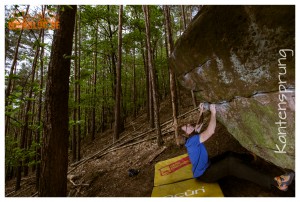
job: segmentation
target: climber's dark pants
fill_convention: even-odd
[[[277,183],[272,177],[268,175],[258,171],[247,163],[249,156],[243,156],[240,154],[231,152],[227,152],[223,154],[210,159],[210,165],[204,173],[204,174],[197,179],[204,182],[216,182],[220,179],[227,176],[234,176],[238,178],[248,180],[268,189],[270,189],[272,184],[276,187]]]

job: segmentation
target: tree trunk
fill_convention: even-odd
[[[203,5],[198,5],[198,12],[201,10],[202,6]]]
[[[118,140],[121,126],[121,116],[120,118],[121,110],[121,75],[122,55],[122,19],[123,7],[124,6],[120,5],[119,10],[119,17],[118,36],[118,60],[116,72],[117,79],[116,92],[115,112],[115,117],[114,132],[114,136],[113,140],[114,142]]]
[[[168,78],[165,78],[169,76],[167,75],[165,75],[165,71],[163,70],[161,71],[162,77],[162,84],[163,88],[162,99],[163,100],[166,98],[167,94],[167,83]],[[161,40],[160,45],[160,60],[163,61],[163,52],[164,44],[163,40]],[[168,56],[167,57],[168,59]]]
[[[43,92],[42,94],[43,84],[44,65],[43,62],[44,52],[44,48],[42,45],[41,49],[40,58],[40,85],[39,87],[40,89],[38,105],[39,106],[38,111],[38,123],[40,128],[42,127],[42,108],[43,104],[42,100]],[[40,146],[37,146],[36,151],[36,187],[37,191],[39,189],[40,171],[41,150]],[[36,143],[40,144],[41,130],[41,129],[39,129],[36,134]],[[42,41],[40,42],[44,43],[44,30],[42,30]]]
[[[149,87],[149,95],[148,99],[149,105],[149,111],[150,119],[149,117],[150,128],[154,128],[155,127],[154,120],[154,115],[153,98],[153,87],[151,77],[151,71],[149,66],[149,62],[148,64],[148,74],[147,72],[148,76],[149,80],[148,79],[149,85],[148,83]],[[147,56],[148,60],[146,61],[149,61],[148,54],[148,49],[147,52]]]
[[[15,68],[17,63],[18,53],[21,39],[23,32],[23,28],[22,28],[19,35],[16,46],[13,61],[10,70],[8,78],[7,85],[5,92],[5,106],[6,108],[9,104],[9,97],[13,87],[14,80],[12,80],[12,77],[15,72],[16,74],[16,68]],[[5,133],[7,136],[10,128],[10,118],[11,117],[7,116],[5,118]],[[8,47],[6,43],[5,45],[5,61],[6,59],[6,51]],[[27,15],[29,8],[29,6],[27,6],[26,10],[25,15]],[[11,110],[9,109],[4,109],[9,111]],[[18,184],[19,184],[19,182],[15,183]],[[18,188],[19,190],[19,187]]]
[[[126,77],[123,78],[125,79],[122,79],[124,85],[123,89],[122,87],[120,88],[121,90],[120,94],[121,98],[121,109],[120,118],[121,116],[120,127],[122,127],[118,130],[123,131],[124,127],[123,129],[122,125],[124,126],[126,122],[127,112],[128,112],[125,106],[126,106],[127,99],[127,87],[128,85]],[[128,72],[127,67],[129,65],[125,65],[124,68],[124,72]],[[125,51],[125,60],[127,57],[128,53],[129,52]],[[126,60],[124,63],[126,64]],[[126,34],[126,29],[125,32]]]
[[[189,25],[192,20],[193,18],[193,6],[191,5],[188,6],[189,10]]]
[[[32,126],[35,125],[35,121],[36,109],[37,102],[35,101],[33,101],[32,108],[32,116],[30,122],[29,122]],[[32,157],[27,156],[26,160],[25,158],[24,172],[24,176],[28,176],[29,168],[29,162],[33,160]],[[31,146],[32,146],[33,138],[33,130],[31,129],[27,132],[29,132],[27,142],[27,148],[25,149],[30,150]],[[33,172],[34,172],[35,168],[33,164],[31,167]],[[36,72],[36,79],[38,76],[38,72]],[[34,140],[35,142],[35,137]]]
[[[96,100],[96,93],[97,75],[97,53],[98,35],[98,20],[97,22],[95,34],[96,40],[95,44],[94,61],[94,70],[93,87],[93,100],[92,117],[92,142],[95,138],[96,128],[96,108],[95,104]]]
[[[184,5],[181,5],[181,9],[183,21],[183,28],[185,31],[186,28],[186,24],[187,26],[186,20],[185,9]]]
[[[153,100],[152,85],[150,76],[151,72],[149,66],[149,60],[148,56],[149,48],[146,40],[146,51],[145,55],[146,71],[145,70],[146,77],[147,87],[146,85],[147,94],[148,106],[149,118],[150,128],[154,128],[154,115]],[[151,47],[150,49],[150,54],[151,52]],[[151,57],[152,59],[152,56]]]
[[[115,59],[116,57],[115,50],[113,44],[113,35],[111,27],[110,16],[111,15],[109,14],[107,20],[108,24],[109,36],[111,52],[110,55],[112,64],[113,76],[113,84],[112,82],[113,88],[113,97],[115,101],[116,95],[116,88],[117,82],[116,67],[116,63]],[[110,13],[110,5],[107,5],[108,14],[109,13]]]
[[[134,45],[133,52],[133,103],[134,107],[133,110],[133,117],[136,118],[137,113],[136,98],[137,100],[136,95],[137,95],[136,90],[136,72],[135,61],[136,57],[135,52],[135,47]]]
[[[156,86],[155,74],[155,70],[153,65],[152,62],[151,47],[150,38],[151,40],[150,33],[151,33],[150,28],[150,21],[149,6],[145,5],[143,5],[143,9],[145,16],[145,17],[146,37],[148,50],[148,61],[150,73],[150,78],[152,86],[153,100],[154,111],[155,123],[156,130],[157,136],[157,142],[158,146],[161,146],[163,144],[161,132],[159,115],[158,96]]]
[[[176,87],[176,79],[175,74],[174,67],[169,64],[171,63],[168,63],[169,68],[169,72],[170,76],[169,75],[170,83],[170,88],[172,105],[173,119],[173,128],[174,126],[176,144],[179,145],[178,138],[178,118],[177,120],[178,112],[177,92]],[[170,9],[168,5],[164,6],[164,7],[165,27],[167,40],[166,43],[167,57],[168,59],[174,49],[174,44],[172,36],[171,22],[170,19]]]
[[[149,87],[150,89],[149,83],[150,85],[149,78],[148,62],[147,57],[147,50],[146,48],[146,53],[143,52],[145,52],[141,41],[141,50],[144,64],[144,68],[146,80],[146,93],[147,99],[146,97],[146,102],[145,106],[147,110],[147,120],[150,120],[150,96],[149,94],[150,92]]]
[[[76,126],[78,126],[77,131],[77,160],[78,162],[81,158],[81,122],[81,116],[80,99],[81,95],[80,92],[80,85],[78,82],[77,89],[77,96],[78,112],[78,116],[77,120],[80,121],[80,123]],[[80,27],[81,13],[79,9],[78,22],[78,27],[77,25],[78,31],[78,35],[77,37],[79,38],[78,43],[78,64],[77,77],[79,83],[81,78],[80,71],[80,62],[81,56],[80,47],[81,43],[80,38]],[[80,9],[80,6],[79,7]]]
[[[24,118],[24,125],[22,129],[20,144],[20,149],[25,149],[28,134],[29,118],[29,112],[31,108],[32,103],[31,101],[33,93],[33,87],[31,86],[29,90],[28,99],[26,106],[25,104],[26,108]],[[32,65],[31,79],[31,83],[29,84],[33,84],[35,77],[35,71],[39,54],[40,47],[38,45],[36,51]],[[22,170],[22,162],[20,159],[19,164],[17,170],[17,174],[16,185],[15,189],[18,190],[20,189],[21,176]],[[40,31],[38,40],[40,40],[42,31]],[[25,175],[27,171],[27,169],[26,168],[25,171]]]
[[[75,56],[74,63],[74,103],[73,120],[74,121],[72,137],[72,161],[75,162],[76,162],[77,152],[77,105],[78,107],[77,98],[78,94],[77,96],[78,90],[77,92],[78,84],[78,75],[77,50],[77,45],[78,37],[77,24],[78,18],[76,14],[75,21],[75,28],[74,51]]]
[[[68,149],[68,121],[69,123],[68,112],[69,84],[70,66],[70,59],[65,57],[71,55],[76,10],[78,6],[74,5],[70,8],[64,5],[64,11],[61,10],[62,6],[59,6],[60,26],[55,32],[53,40],[49,65],[48,72],[45,105],[45,112],[43,144],[42,150],[41,171],[41,175],[39,191],[39,196],[49,197],[54,196],[61,197],[66,196],[67,190]]]
[[[107,120],[105,117],[105,112],[106,110],[105,106],[107,106],[106,101],[106,100],[107,99],[102,99],[101,106],[102,106],[101,113],[101,132],[103,133],[105,129],[105,127]],[[105,96],[105,89],[104,87],[105,83],[103,83],[102,88],[102,97],[105,98],[106,94]],[[103,68],[102,71],[102,81],[105,82],[105,74]],[[109,61],[106,60],[107,64],[109,64]]]
[[[91,113],[92,111],[90,107],[88,108],[86,108],[87,120],[86,135],[89,135],[90,134],[92,130],[91,129],[92,121],[91,117],[92,115]],[[90,76],[88,80],[88,88],[86,90],[86,94],[88,95],[92,94],[92,99],[87,100],[89,101],[89,105],[92,106],[93,106],[93,98],[94,94],[93,96],[92,82],[93,78]],[[93,63],[91,66],[94,65]],[[94,59],[93,60],[94,62]],[[94,74],[93,75],[94,77]]]
[[[14,57],[11,67],[8,79],[8,82],[5,94],[5,98],[6,98],[5,102],[5,106],[9,105],[8,104],[8,99],[10,98],[8,98],[11,92],[12,78],[11,80],[14,70],[14,69],[16,65],[18,54],[19,47],[21,39],[23,32],[23,28],[22,28],[19,35],[17,42],[17,44],[15,50]],[[25,16],[27,15],[29,8],[29,6],[27,6],[25,14]]]

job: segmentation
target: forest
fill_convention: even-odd
[[[5,108],[5,181],[15,179],[15,191],[19,190],[22,177],[27,177],[32,172],[36,173],[36,189],[40,191],[41,196],[66,194],[66,172],[69,156],[71,164],[84,158],[81,152],[81,142],[87,139],[92,142],[98,134],[113,128],[110,138],[115,142],[120,138],[129,117],[135,119],[142,109],[147,113],[148,127],[156,129],[158,145],[162,145],[160,121],[158,112],[161,100],[169,99],[172,90],[175,120],[177,115],[176,90],[176,76],[168,63],[168,58],[176,41],[202,6],[123,6],[104,5],[90,6],[21,6],[5,6],[5,73],[6,77]],[[42,169],[45,161],[56,167],[64,167],[62,173],[58,173],[54,176],[49,176],[49,171]],[[37,27],[42,19],[49,23],[49,27]],[[59,21],[59,28],[51,26],[50,22]],[[43,150],[48,159],[40,158]],[[11,23],[25,24],[21,28]],[[47,190],[52,186],[56,186],[57,190]],[[36,27],[32,24],[26,25],[29,21],[35,23]],[[51,179],[53,184],[45,183]],[[64,178],[65,184],[60,182]]]
[[[173,5],[5,5],[5,197],[135,197],[176,196],[220,197],[225,196],[295,197],[295,184],[293,180],[295,168],[295,23],[295,5],[263,6]],[[262,188],[247,174],[241,178],[229,175],[208,183],[195,180],[192,171],[192,160],[186,143],[197,134],[208,159],[233,152],[244,157],[254,173],[265,173],[275,185],[268,189]],[[287,119],[284,139],[275,135],[279,129],[275,123],[278,118],[278,70],[278,49],[286,63],[285,88],[289,91],[283,103]],[[274,154],[274,144],[284,140],[288,142],[284,154]],[[292,178],[283,184],[289,188],[279,192],[281,184],[274,180],[283,179],[281,173],[290,173]],[[163,177],[172,173],[177,176],[169,179],[159,184],[158,176]],[[169,191],[178,188],[186,189],[173,194]],[[189,124],[195,125],[192,133],[188,134]],[[212,168],[209,160],[207,169]],[[188,175],[182,178],[180,172]]]

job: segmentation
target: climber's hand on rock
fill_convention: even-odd
[[[210,110],[212,114],[216,114],[216,111],[215,104],[210,104]]]

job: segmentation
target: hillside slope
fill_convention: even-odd
[[[156,162],[168,159],[186,153],[185,147],[176,147],[173,136],[175,136],[171,128],[171,124],[166,124],[162,127],[165,150],[153,160],[152,159],[160,148],[157,147],[155,139],[155,131],[146,134],[134,140],[126,141],[150,130],[147,123],[146,113],[141,112],[135,120],[128,120],[124,131],[121,135],[120,147],[115,147],[117,150],[106,153],[108,149],[100,153],[93,158],[78,166],[69,174],[68,191],[68,196],[99,197],[150,197],[152,192],[154,177],[154,166]],[[232,177],[228,177],[219,182],[225,196],[295,196],[295,191],[294,184],[290,187],[288,192],[280,192],[274,188],[270,191],[261,188],[252,183]],[[213,156],[229,150],[239,152],[247,152],[227,131],[225,127],[218,123],[214,136],[205,143],[209,154]],[[113,130],[108,130],[104,133],[98,134],[92,143],[88,137],[83,141],[82,150],[83,159],[94,155],[112,143]],[[33,173],[29,177],[22,180],[23,187],[17,192],[13,194],[15,180],[7,182],[5,191],[6,195],[12,193],[10,196],[31,196],[36,193],[34,187],[35,177]],[[283,170],[258,158],[253,164],[259,169],[274,175],[281,174]],[[161,108],[160,112],[162,123],[164,123],[171,119],[172,115],[171,104],[169,98],[161,103]],[[180,115],[193,109],[192,102],[189,96],[181,93]],[[193,111],[180,119],[181,122],[196,121],[197,117],[197,111]],[[138,169],[141,171],[135,176],[131,177],[127,174],[129,169]],[[207,123],[208,112],[204,118]],[[69,171],[74,168],[70,166]]]

